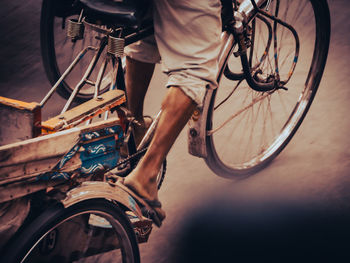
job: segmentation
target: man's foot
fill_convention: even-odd
[[[142,207],[142,211],[143,215],[151,219],[152,219],[156,226],[160,227],[162,223],[163,220],[165,219],[166,215],[163,209],[161,209],[161,204],[158,198],[154,199],[150,199],[143,196],[131,185],[126,184],[124,178],[120,180],[118,180],[117,185],[132,196]]]

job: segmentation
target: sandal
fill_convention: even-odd
[[[151,219],[158,228],[162,225],[162,222],[165,218],[165,214],[164,210],[161,209],[161,204],[159,200],[150,200],[139,195],[135,190],[130,187],[125,185],[124,182],[123,178],[120,179],[122,180],[118,180],[115,185],[119,187],[126,192],[135,199],[135,200],[141,207],[142,214],[146,217]]]

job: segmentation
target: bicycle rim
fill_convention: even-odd
[[[82,262],[139,262],[139,253],[135,235],[130,223],[120,209],[106,200],[98,199],[91,199],[93,200],[84,201],[66,209],[56,207],[48,210],[39,217],[30,225],[26,229],[17,239],[10,251],[7,262]]]
[[[267,78],[278,73],[281,80],[286,80],[285,89],[279,89],[272,92],[258,92],[251,89],[245,81],[239,82],[232,81],[222,76],[218,89],[214,91],[209,110],[207,124],[208,137],[206,141],[208,157],[206,159],[208,166],[216,173],[221,176],[228,177],[236,175],[248,175],[256,172],[264,167],[281,152],[293,136],[303,120],[312,102],[322,76],[328,52],[330,29],[329,11],[326,1],[305,0],[301,1],[276,0],[272,2],[268,12],[289,24],[296,30],[300,41],[299,52],[295,52],[296,48],[296,42],[295,38],[290,30],[278,24],[274,32],[274,23],[270,20],[274,35],[269,35],[269,29],[265,22],[256,18],[252,30],[255,44],[247,51],[250,55],[252,68],[257,65],[260,70],[259,77]],[[240,73],[240,66],[238,60],[231,56],[227,66],[231,72]],[[276,45],[272,39],[271,44],[268,48],[269,38],[276,38]],[[296,66],[293,72],[293,63],[297,60]],[[266,50],[268,55],[263,55]]]

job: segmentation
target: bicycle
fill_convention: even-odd
[[[307,1],[296,3],[277,1],[268,1],[269,14],[261,9],[252,21],[250,30],[246,25],[244,32],[239,34],[233,32],[236,39],[243,38],[237,45],[239,50],[233,50],[231,58],[227,62],[227,66],[222,65],[218,75],[219,89],[209,90],[203,107],[194,114],[192,125],[189,130],[189,141],[190,153],[204,158],[211,169],[216,173],[223,176],[244,175],[253,173],[264,167],[281,152],[293,136],[304,118],[316,92],[321,78],[326,61],[329,43],[330,23],[327,4],[323,2]],[[43,27],[47,32],[41,41],[49,44],[43,44],[44,66],[55,83],[60,75],[58,66],[52,67],[60,63],[55,54],[72,49],[59,42],[54,44],[47,36],[49,32],[53,32],[52,28]],[[151,34],[152,30],[146,21],[137,34],[125,38],[126,44],[146,35]],[[231,134],[231,141],[226,141],[229,137],[224,134],[236,130],[244,125],[249,133]],[[73,88],[69,83],[63,83],[59,91],[70,94]],[[243,64],[243,72],[239,72],[234,59],[235,56],[240,57]],[[51,26],[52,17],[47,17],[43,14],[45,21],[41,24]],[[285,89],[289,86],[301,88],[292,92]],[[83,91],[77,99],[87,98],[87,92]],[[234,107],[228,115],[225,106]],[[251,9],[251,2],[245,2],[247,10]],[[60,36],[59,28],[55,27],[55,36]],[[260,141],[256,135],[257,130],[262,132]],[[283,87],[277,87],[272,81],[279,82]],[[252,123],[243,123],[250,119],[257,119]],[[233,81],[238,81],[236,87],[232,89]],[[283,22],[289,20],[295,23],[291,25]],[[222,42],[229,41],[228,46],[235,40],[229,39]],[[302,75],[297,83],[296,74]],[[278,59],[274,59],[275,50],[278,54]],[[276,101],[275,95],[281,97],[280,101]],[[285,111],[285,116],[280,117],[281,111]],[[308,62],[310,67],[300,65]],[[264,105],[265,101],[270,101],[270,105]],[[279,37],[273,42],[273,35]],[[302,98],[298,101],[299,94],[303,94]],[[267,120],[267,112],[272,117]],[[230,146],[234,145],[234,150],[230,151]],[[277,21],[274,16],[283,18]],[[250,79],[248,85],[244,79]],[[263,98],[258,98],[261,94],[265,94]],[[305,27],[310,30],[307,35]],[[281,102],[288,98],[291,102],[287,101]],[[313,18],[317,19],[312,25]],[[249,27],[249,23],[242,21]],[[263,82],[270,82],[265,84],[261,87]],[[246,34],[250,31],[251,37]],[[85,34],[91,38],[90,33]],[[289,49],[285,51],[284,45]],[[60,49],[55,52],[55,47]],[[94,94],[90,91],[90,97]],[[226,22],[231,19],[225,18]],[[231,120],[226,124],[227,119]],[[243,20],[249,18],[239,18]],[[298,35],[299,30],[302,34]],[[288,97],[293,95],[292,99]]]
[[[204,158],[209,167],[218,175],[226,177],[249,175],[258,171],[270,163],[285,147],[293,136],[303,120],[314,98],[322,76],[328,54],[330,31],[330,21],[327,1],[244,0],[240,5],[235,1],[223,1],[223,21],[222,46],[219,58],[218,87],[207,91],[203,107],[197,109],[190,120],[189,136],[189,150],[191,154]],[[44,0],[42,12],[42,48],[44,63],[48,76],[54,87],[41,104],[45,103],[52,93],[57,89],[62,96],[69,99],[62,114],[68,109],[73,101],[96,100],[107,90],[115,87],[125,91],[123,76],[122,49],[127,45],[152,34],[152,24],[142,8],[118,2],[102,3],[114,8],[112,12],[108,13],[97,10],[93,0],[82,0],[83,6],[72,6],[72,2],[66,0],[60,9],[55,9],[57,2]],[[137,262],[139,258],[136,244],[125,210],[131,210],[138,214],[138,209],[126,202],[118,206],[112,205],[119,202],[111,195],[97,191],[92,198],[63,201],[72,205],[64,209],[56,207],[56,212],[47,212],[34,221],[33,235],[28,234],[29,228],[16,240],[21,240],[21,246],[16,248],[20,255],[31,253],[33,247],[40,252],[40,240],[46,239],[58,223],[76,214],[93,212],[91,223],[89,218],[82,221],[82,225],[97,226],[100,230],[112,226],[118,234],[129,240],[123,253],[136,256],[129,262]],[[64,21],[71,16],[68,26],[73,48],[84,37],[83,26],[86,30],[85,35],[96,32],[99,36],[88,39],[99,42],[98,48],[92,45],[74,58],[73,65],[86,53],[90,50],[96,53],[90,60],[88,70],[78,76],[85,76],[73,89],[71,80],[62,81],[66,74],[60,74],[59,51],[64,51],[54,41],[60,33],[53,24],[59,17]],[[140,156],[144,153],[155,129],[158,117],[157,116],[141,144],[137,148],[130,139],[129,156],[122,164],[128,164],[126,174],[131,171]],[[120,118],[132,119],[121,106],[109,104],[102,111],[94,112],[94,116],[111,109],[116,109]],[[88,79],[107,45],[108,54],[103,61],[94,82]],[[85,121],[88,114],[84,111],[80,119],[64,123],[57,130],[66,129]],[[88,183],[82,188],[74,188],[67,194],[71,197],[87,189],[94,194]],[[122,6],[129,9],[127,20],[117,9]],[[240,57],[242,69],[237,68],[234,57]],[[76,258],[90,256],[86,251]],[[234,153],[230,152],[231,144],[236,147]],[[106,70],[108,65],[112,66],[110,71]],[[132,136],[130,129],[126,137]],[[233,132],[240,132],[234,138]],[[102,216],[107,220],[98,220]],[[244,131],[237,131],[241,126]],[[70,66],[66,72],[71,72]],[[95,186],[100,183],[92,182]]]

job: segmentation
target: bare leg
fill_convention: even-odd
[[[170,87],[161,107],[163,111],[154,136],[150,144],[148,151],[134,170],[125,180],[124,184],[131,187],[135,190],[143,197],[152,200],[158,199],[158,195],[156,179],[161,165],[177,137],[191,116],[196,106],[192,99],[183,93],[181,89],[174,87]]]
[[[141,62],[127,57],[126,60],[126,76],[125,76],[127,96],[128,100],[128,108],[137,120],[143,120],[143,111],[144,99],[151,79],[154,71],[155,64]]]

